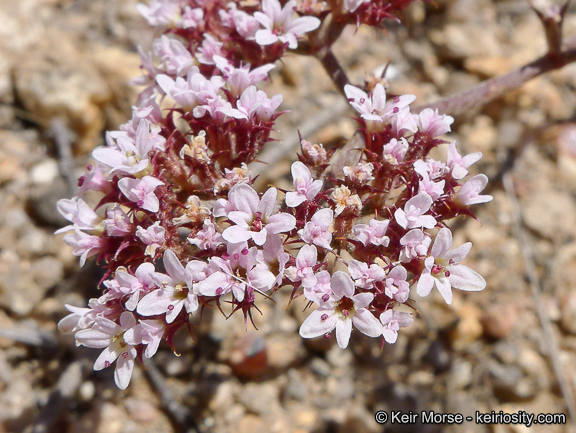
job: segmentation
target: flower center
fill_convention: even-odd
[[[354,303],[353,300],[347,297],[343,297],[337,304],[335,308],[335,312],[339,314],[344,318],[346,318],[350,316],[351,315],[355,315]]]

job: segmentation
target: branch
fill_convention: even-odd
[[[442,113],[448,113],[453,116],[459,115],[478,106],[484,105],[493,100],[503,95],[520,87],[527,82],[536,77],[551,71],[559,69],[572,62],[576,61],[576,47],[572,47],[559,53],[555,56],[546,55],[531,63],[510,72],[502,76],[487,80],[468,90],[449,96],[434,103],[416,107],[411,110],[416,114],[427,108],[437,109]]]

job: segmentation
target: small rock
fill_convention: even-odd
[[[27,316],[44,297],[47,289],[40,287],[33,278],[30,267],[30,263],[20,263],[17,257],[12,256],[5,251],[0,257],[0,304],[20,316]]]
[[[489,363],[489,370],[492,381],[492,385],[494,389],[494,394],[500,401],[524,401],[533,398],[537,392],[536,388],[531,380],[523,374],[522,370],[517,365],[503,365],[494,361]]]
[[[507,364],[513,364],[518,361],[519,353],[519,349],[517,345],[511,342],[505,341],[500,341],[494,345],[494,354],[502,363]]]
[[[53,227],[63,227],[70,224],[57,210],[56,205],[57,201],[63,197],[68,197],[68,187],[62,178],[58,177],[52,184],[39,187],[34,189],[28,201],[30,214],[39,225],[47,225]]]
[[[525,223],[529,228],[543,237],[554,241],[560,243],[574,237],[574,233],[573,229],[576,224],[576,206],[572,197],[569,193],[563,191],[553,190],[531,192],[523,197],[522,201],[522,215]]]
[[[312,373],[323,378],[329,377],[331,373],[331,369],[328,363],[322,359],[318,358],[314,358],[310,363],[309,367]]]
[[[305,355],[305,351],[302,342],[302,338],[298,335],[291,334],[287,335],[278,333],[270,336],[267,340],[267,354],[268,364],[271,369],[278,370],[283,370],[297,364]]]
[[[463,389],[467,387],[471,384],[472,380],[472,364],[467,361],[457,360],[453,363],[450,374],[449,386],[456,390]]]
[[[32,273],[32,277],[42,290],[46,290],[54,286],[63,279],[64,273],[63,264],[57,259],[48,255],[32,262],[31,269]]]
[[[289,369],[287,376],[287,383],[284,389],[284,397],[290,399],[298,401],[305,401],[308,397],[308,389],[306,384],[302,378],[300,373],[294,369]]]
[[[272,413],[279,412],[281,409],[279,399],[279,393],[277,385],[273,383],[246,383],[242,389],[240,396],[240,402],[246,407],[248,411],[258,415],[266,415]]]
[[[45,185],[50,184],[58,177],[59,173],[59,167],[57,161],[53,159],[45,159],[34,166],[30,171],[30,179],[34,184],[39,185]]]
[[[498,304],[496,305],[491,305],[484,311],[482,313],[480,320],[485,335],[491,338],[498,339],[503,339],[510,336],[518,319],[516,307],[514,304]]]

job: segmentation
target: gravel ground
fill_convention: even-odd
[[[90,161],[89,152],[103,141],[103,132],[126,121],[137,93],[127,82],[139,74],[138,44],[148,46],[154,35],[135,11],[136,0],[5,0],[0,2],[0,345],[0,432],[100,432],[104,433],[200,431],[205,432],[475,432],[525,432],[523,425],[483,425],[465,421],[462,425],[378,425],[373,417],[376,410],[474,414],[481,412],[565,413],[571,423],[562,389],[572,394],[576,387],[576,93],[576,63],[536,79],[504,97],[457,118],[450,139],[457,139],[465,153],[480,151],[485,155],[475,170],[488,174],[493,202],[476,207],[478,220],[454,220],[455,244],[471,241],[475,245],[466,263],[484,275],[489,286],[481,293],[458,292],[449,307],[437,295],[417,300],[422,317],[400,334],[397,344],[381,347],[377,341],[356,336],[344,352],[330,340],[301,340],[297,329],[305,315],[301,301],[285,309],[287,297],[278,292],[277,304],[262,303],[264,318],[257,318],[258,332],[245,328],[239,315],[227,320],[217,314],[206,314],[197,328],[195,341],[183,334],[176,339],[179,358],[163,345],[151,365],[136,367],[130,387],[122,393],[114,385],[111,371],[92,372],[91,366],[99,351],[75,347],[72,336],[59,334],[55,324],[67,313],[63,303],[82,305],[97,294],[101,270],[91,260],[82,268],[55,230],[66,223],[55,210],[56,200],[72,195],[75,179]],[[404,25],[389,23],[385,32],[348,28],[334,48],[352,82],[359,83],[370,73],[391,62],[388,74],[392,94],[414,93],[422,105],[518,67],[546,53],[546,44],[539,20],[524,1],[439,0],[432,4],[410,6]],[[284,93],[287,111],[277,126],[285,142],[270,145],[264,157],[273,167],[253,166],[262,185],[289,186],[290,148],[303,124],[316,130],[309,138],[327,145],[339,143],[354,132],[353,114],[315,59],[289,55],[273,74],[269,91]],[[566,432],[569,425],[532,426],[532,432]],[[576,35],[576,12],[566,17],[565,34]]]

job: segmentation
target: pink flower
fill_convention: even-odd
[[[417,118],[418,126],[419,130],[424,134],[432,138],[435,138],[443,135],[451,131],[450,125],[454,122],[454,118],[447,115],[438,115],[438,109],[433,110],[430,108],[426,108],[420,112]]]
[[[206,33],[203,41],[201,47],[199,47],[196,54],[196,58],[201,64],[210,65],[216,65],[216,60],[214,59],[218,56],[221,57],[224,55],[222,49],[223,43],[219,41],[211,35]]]
[[[66,219],[73,223],[56,231],[55,234],[58,234],[73,230],[79,230],[92,231],[97,230],[97,226],[102,220],[86,202],[80,198],[76,197],[72,199],[60,199],[57,203],[57,210]]]
[[[96,325],[92,328],[82,330],[76,333],[76,342],[87,347],[98,348],[106,348],[95,361],[94,370],[98,371],[108,367],[117,360],[114,378],[116,385],[122,390],[126,389],[130,381],[134,366],[134,361],[137,354],[135,347],[127,343],[123,337],[125,332],[136,325],[136,321],[133,314],[126,311],[121,314],[120,319],[120,325],[108,319],[101,317],[95,317]]]
[[[160,226],[160,221],[156,221],[155,223],[145,229],[140,226],[137,227],[136,235],[143,243],[147,245],[145,253],[147,255],[154,256],[155,250],[159,247],[164,244],[165,236],[165,229]]]
[[[179,27],[186,29],[191,28],[197,28],[201,26],[204,22],[204,11],[200,8],[192,8],[189,6],[184,6],[184,11],[181,20],[177,23]]]
[[[156,320],[140,320],[139,324],[125,332],[124,339],[129,345],[134,345],[145,344],[146,348],[144,354],[146,358],[151,358],[156,353],[160,343],[161,342],[165,332],[166,326],[162,321]]]
[[[346,178],[347,177],[352,181],[357,183],[364,184],[374,179],[372,175],[374,167],[372,163],[365,163],[359,162],[354,168],[347,166],[343,167],[343,172]]]
[[[377,246],[381,245],[385,247],[389,245],[389,237],[385,236],[386,231],[389,224],[389,220],[382,220],[371,219],[368,224],[358,224],[353,227],[352,230],[353,235],[365,246],[372,244]]]
[[[414,321],[411,314],[403,312],[398,312],[390,309],[386,311],[380,315],[380,320],[383,326],[382,334],[384,338],[389,344],[393,344],[397,341],[398,331],[400,328],[407,327]]]
[[[306,165],[299,161],[292,163],[291,170],[293,181],[294,191],[287,192],[285,198],[287,207],[297,207],[305,201],[308,200],[313,200],[321,190],[324,182],[320,180],[314,180],[311,175],[310,171]]]
[[[451,168],[453,179],[461,179],[465,177],[468,173],[468,168],[473,164],[482,158],[482,152],[477,152],[467,155],[463,157],[459,154],[456,148],[456,141],[453,141],[449,146],[448,150],[447,165]]]
[[[96,164],[94,165],[89,165],[86,172],[78,180],[78,195],[80,196],[89,191],[98,191],[104,193],[108,192],[111,187],[110,183],[104,175],[102,170],[105,170],[105,166],[102,164]]]
[[[234,243],[238,243],[253,239],[257,245],[264,245],[268,234],[276,234],[290,231],[296,226],[296,221],[294,217],[286,213],[279,213],[273,214],[276,202],[277,192],[276,188],[269,188],[260,200],[256,191],[250,186],[246,184],[238,184],[232,188],[229,194],[229,200],[234,203],[238,210],[228,212],[227,217],[235,224],[225,229],[222,235],[225,240]]]
[[[80,256],[80,266],[84,265],[87,258],[89,258],[103,251],[105,246],[104,241],[100,236],[89,235],[76,228],[74,230],[74,234],[68,234],[64,236],[63,241],[70,246],[74,248],[73,253],[76,256]]]
[[[115,274],[115,279],[119,291],[128,297],[125,303],[126,310],[134,311],[139,301],[141,296],[147,294],[156,287],[153,277],[156,273],[153,263],[142,263],[136,270],[135,275],[132,275],[127,272],[125,268],[119,268]]]
[[[313,286],[309,287],[304,286],[303,291],[304,295],[308,300],[317,304],[321,304],[329,299],[332,292],[331,285],[331,276],[329,272],[324,270],[316,274],[316,282]]]
[[[310,288],[315,286],[317,282],[317,278],[314,273],[314,268],[317,264],[317,250],[315,246],[311,245],[304,245],[300,250],[296,258],[296,266],[289,267],[286,271],[286,275],[291,281],[296,282],[302,281],[302,286],[305,288]]]
[[[67,304],[65,304],[66,309],[71,313],[59,321],[58,328],[60,332],[71,333],[75,333],[80,330],[90,328],[94,326],[96,317],[105,317],[110,311],[106,304],[99,299],[93,298],[88,301],[89,308],[83,308],[77,307]]]
[[[302,153],[308,158],[315,164],[319,166],[327,162],[328,158],[327,153],[322,144],[313,144],[306,140],[302,139],[301,142]]]
[[[216,229],[213,223],[209,219],[205,219],[203,223],[203,228],[198,232],[194,238],[188,238],[188,242],[193,245],[195,245],[199,248],[203,250],[214,250],[220,245],[224,243],[224,240],[222,236]]]
[[[180,0],[151,0],[149,7],[139,2],[136,6],[138,11],[148,22],[152,26],[168,26],[178,19],[180,15]]]
[[[303,34],[314,30],[318,28],[320,24],[319,18],[309,16],[292,19],[293,14],[296,7],[296,1],[292,0],[288,1],[283,8],[278,0],[262,0],[262,12],[255,12],[254,16],[264,28],[256,32],[255,39],[258,44],[264,46],[273,44],[280,40],[283,43],[287,43],[290,49],[294,49],[298,47],[297,37]]]
[[[174,38],[170,38],[165,35],[163,35],[154,41],[153,46],[155,54],[162,60],[163,68],[168,74],[179,76],[185,76],[195,63],[191,54],[181,42]]]
[[[319,308],[311,313],[309,317],[304,321],[300,328],[300,335],[304,338],[312,338],[327,334],[336,328],[336,337],[339,348],[347,348],[353,325],[364,334],[371,337],[382,335],[382,325],[367,308],[374,298],[372,293],[361,293],[354,296],[354,284],[350,276],[343,272],[337,270],[331,280],[332,293],[327,301],[321,303]]]
[[[365,263],[354,259],[349,262],[348,269],[354,282],[355,286],[365,289],[373,288],[375,282],[384,280],[386,276],[384,269],[376,264],[371,264],[370,267]]]
[[[345,93],[352,107],[367,121],[368,130],[379,130],[383,128],[384,122],[391,118],[397,113],[414,101],[416,97],[412,95],[405,95],[393,98],[389,103],[386,103],[386,93],[382,84],[378,83],[375,87],[372,95],[370,96],[362,90],[352,85],[346,85],[344,88]]]
[[[202,272],[203,268],[207,268],[207,264],[199,261],[200,267],[196,267],[198,261],[189,262],[185,268],[173,251],[167,249],[164,253],[163,260],[167,275],[160,273],[154,273],[153,277],[155,283],[159,288],[145,295],[139,302],[136,310],[138,314],[145,316],[151,316],[165,314],[167,323],[172,323],[183,309],[188,313],[194,313],[198,308],[198,297],[193,287],[194,282],[206,277],[206,272]]]
[[[281,286],[284,275],[285,265],[289,260],[290,256],[284,249],[281,236],[272,234],[268,236],[262,250],[258,250],[258,262],[266,265],[267,269],[276,275],[276,285]]]
[[[452,245],[452,232],[447,228],[442,228],[437,234],[429,256],[424,262],[425,266],[417,285],[417,292],[419,296],[424,297],[430,293],[435,284],[447,304],[451,304],[452,300],[452,288],[468,291],[482,291],[486,286],[486,282],[482,276],[475,271],[463,265],[457,264],[466,257],[472,247],[472,243],[468,242],[450,252],[449,251]]]
[[[404,137],[399,140],[392,138],[390,142],[383,147],[383,156],[386,161],[393,164],[396,164],[403,161],[409,146],[408,142]]]
[[[410,231],[400,239],[400,243],[403,247],[400,253],[400,262],[406,263],[411,261],[416,258],[425,256],[427,253],[431,243],[431,238],[425,234],[422,230],[416,229]]]
[[[145,176],[141,179],[123,178],[118,181],[118,187],[129,200],[136,203],[140,207],[151,212],[158,212],[159,208],[159,200],[154,191],[157,187],[165,183],[151,176]]]
[[[160,148],[166,140],[154,131],[150,132],[150,124],[145,119],[140,119],[136,133],[136,137],[132,139],[125,133],[115,134],[117,147],[99,147],[94,150],[92,154],[95,159],[101,163],[111,168],[110,173],[117,172],[127,174],[135,174],[141,172],[147,168],[149,164],[149,153],[154,147],[159,145],[157,141],[161,141]],[[114,145],[110,133],[108,137],[109,144]]]
[[[407,281],[407,272],[404,267],[399,265],[395,267],[386,275],[385,288],[385,294],[389,297],[400,303],[404,303],[408,300],[409,296],[409,285]]]
[[[115,205],[107,209],[107,214],[108,218],[103,221],[108,236],[117,236],[121,237],[133,233],[133,226],[128,215],[126,213],[120,206]]]
[[[283,100],[282,95],[275,95],[270,99],[263,90],[257,90],[256,86],[252,85],[244,90],[237,102],[237,109],[232,108],[230,104],[225,104],[216,110],[232,118],[245,119],[255,122],[268,120],[274,113]]]
[[[225,26],[235,28],[239,35],[248,40],[254,40],[257,31],[259,30],[260,26],[259,22],[251,15],[241,10],[238,10],[235,3],[230,2],[227,6],[229,11],[220,10],[219,13],[222,21]]]
[[[430,179],[434,180],[445,175],[450,169],[442,162],[431,159],[426,160],[428,161],[418,160],[414,163],[414,170],[423,177],[427,174]]]
[[[306,223],[303,229],[299,230],[298,233],[302,240],[307,243],[312,243],[323,248],[331,249],[332,234],[330,231],[330,227],[332,223],[334,214],[331,208],[324,208],[319,210],[312,216],[311,220]]]
[[[434,200],[438,199],[444,192],[445,180],[440,180],[442,181],[436,182],[432,181],[429,177],[428,172],[425,171],[421,173],[422,178],[419,182],[419,192],[425,192]]]
[[[244,300],[247,294],[252,297],[255,290],[264,291],[270,290],[276,282],[276,276],[269,271],[265,264],[258,263],[258,251],[256,247],[248,249],[245,242],[239,244],[228,244],[228,254],[224,257],[212,257],[210,260],[210,268],[214,272],[198,284],[197,288],[200,294],[207,296],[220,296],[232,292],[235,298],[240,302]],[[245,276],[240,278],[239,274]]]
[[[455,200],[458,203],[467,206],[475,204],[490,202],[493,198],[491,195],[480,195],[479,193],[484,189],[488,182],[488,178],[484,174],[480,174],[473,177],[462,186],[456,195]]]
[[[275,64],[267,64],[251,70],[249,65],[245,65],[237,68],[224,57],[216,56],[214,58],[217,67],[222,73],[228,86],[231,95],[237,97],[241,95],[249,86],[254,85],[268,78],[268,73],[271,69],[275,68]]]
[[[404,209],[397,209],[394,215],[398,224],[405,229],[417,228],[418,227],[432,228],[436,225],[436,221],[434,217],[430,215],[424,215],[430,208],[433,202],[432,198],[425,192],[420,192],[405,203]]]

